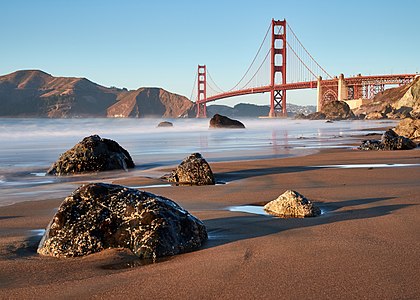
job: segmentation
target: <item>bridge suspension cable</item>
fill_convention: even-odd
[[[290,38],[287,42],[287,44],[292,51],[295,55],[310,72],[316,77],[324,75],[323,76],[324,78],[328,78],[332,79],[332,76],[318,63],[304,46],[296,35],[295,33],[288,23],[287,24],[287,29],[289,30],[300,49],[306,54],[309,58],[312,64],[312,68],[309,68],[308,64],[304,63],[302,59],[303,55],[302,51],[301,52],[299,56],[295,49],[298,47],[293,47],[290,42]],[[317,72],[313,69],[318,69]]]
[[[269,36],[274,26],[278,26],[278,31],[276,35],[280,36],[285,33],[286,37],[284,47],[287,54],[284,64],[284,69],[286,74],[285,78],[277,75],[274,80],[276,85],[288,83],[293,83],[302,84],[314,81],[320,76],[326,79],[333,78],[313,57],[303,45],[289,24],[282,26],[274,25],[271,21],[258,48],[256,53],[245,72],[236,84],[231,88],[227,90],[220,87],[215,81],[207,67],[207,80],[206,84],[207,88],[207,98],[224,98],[233,95],[241,95],[243,90],[244,94],[254,93],[254,89],[258,92],[266,91],[270,90],[272,82],[271,74],[273,66],[272,58],[270,61],[271,50],[273,52],[272,42]],[[282,66],[282,55],[275,55],[275,67]],[[280,48],[275,47],[276,52]],[[276,42],[280,39],[277,37]]]
[[[217,93],[224,93],[225,91],[216,84],[211,75],[208,69],[207,70],[207,75],[209,80],[207,81],[208,85],[207,83],[208,88],[209,88]],[[211,82],[213,85],[213,86],[208,84]]]
[[[190,98],[190,101],[195,102],[197,98],[196,92],[197,90],[197,85],[196,87],[198,76],[198,72],[196,72],[194,77],[195,79],[194,78],[194,82],[191,93],[189,100]]]
[[[236,85],[232,87],[229,91],[235,90],[244,79],[251,69],[254,64],[266,41],[270,31],[271,27],[271,22],[270,24],[267,29],[267,30],[262,42],[261,43],[256,54],[253,59],[248,68],[242,77],[237,83]],[[260,70],[261,66],[262,65],[260,65],[257,70],[257,72]],[[249,81],[244,85],[246,86],[249,82]],[[255,73],[252,77],[253,78],[255,77]],[[268,55],[267,53],[266,58]],[[265,57],[264,61],[266,59]]]

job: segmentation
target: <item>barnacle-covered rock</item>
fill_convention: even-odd
[[[173,255],[198,249],[207,239],[207,232],[203,223],[198,219],[182,208],[172,200],[146,192],[117,185],[101,183],[82,185],[64,200],[48,227],[38,247],[38,254],[59,257],[74,257],[87,255],[109,248],[127,248],[140,258],[154,259],[160,257]]]
[[[321,215],[321,210],[305,197],[299,193],[292,190],[288,190],[285,192],[276,199],[271,201],[264,206],[264,210],[273,215],[281,217],[311,217]]]
[[[116,142],[112,140],[99,137],[98,135],[94,135],[83,138],[84,139],[69,150],[62,154],[46,173],[50,175],[65,175],[89,172],[104,171],[109,170],[134,168],[134,163],[129,153]]]
[[[366,140],[362,141],[362,144],[357,148],[360,150],[408,150],[416,148],[417,144],[412,141],[411,139],[401,136],[396,133],[391,129],[389,129],[382,135],[381,140]]]
[[[190,185],[215,185],[215,179],[212,171],[209,164],[207,162],[201,155],[200,153],[193,153],[182,161],[178,167],[169,174],[162,177],[162,178],[174,183]]]

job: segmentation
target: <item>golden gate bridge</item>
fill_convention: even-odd
[[[197,118],[207,117],[206,104],[210,102],[231,97],[270,92],[270,108],[269,117],[282,117],[287,116],[286,92],[290,90],[309,89],[317,89],[317,111],[321,109],[324,103],[335,100],[371,99],[378,93],[384,91],[386,85],[403,85],[412,81],[419,74],[375,75],[365,76],[359,75],[346,78],[343,74],[333,77],[317,62],[303,45],[285,19],[280,21],[272,19],[261,44],[249,67],[239,81],[230,90],[223,90],[215,83],[206,65],[198,65],[196,78],[190,99],[196,103]]]

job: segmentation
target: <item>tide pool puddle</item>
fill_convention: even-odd
[[[129,186],[130,188],[137,189],[155,188],[167,187],[178,186],[195,186],[197,185],[189,184],[180,184],[175,182],[172,184],[157,184],[149,185],[133,186]],[[217,181],[215,185],[224,185],[228,183],[221,181]]]
[[[247,213],[260,215],[267,216],[272,216],[266,212],[263,207],[264,206],[248,205],[243,205],[241,206],[234,206],[228,207],[228,210],[232,212],[243,212]]]
[[[44,229],[32,229],[34,230],[29,230],[29,232],[30,232],[32,236],[42,236],[44,235],[46,230]]]
[[[295,218],[297,217],[279,216],[271,215],[265,211],[263,206],[251,205],[244,205],[240,206],[234,206],[228,207],[228,210],[232,212],[244,212],[246,213],[260,215],[272,217],[285,219],[290,218]],[[321,216],[325,214],[327,212],[326,210],[321,208]]]
[[[349,164],[337,165],[333,165],[313,166],[316,168],[341,168],[345,169],[360,168],[390,168],[409,167],[416,167],[420,166],[420,164],[396,164],[390,163],[388,164]]]
[[[42,172],[32,172],[34,173],[30,173],[30,175],[33,175],[37,177],[45,177],[46,175],[46,173]]]
[[[134,186],[130,186],[130,188],[136,189],[153,188],[167,187],[171,187],[173,185],[169,184],[153,184],[155,185],[150,185]]]

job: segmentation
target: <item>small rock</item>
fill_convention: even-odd
[[[363,140],[361,145],[357,148],[360,150],[366,150],[364,151],[373,150],[383,150],[383,147],[380,140]]]
[[[129,248],[138,258],[152,259],[197,250],[207,239],[207,232],[204,224],[173,201],[169,199],[146,192],[117,185],[101,183],[82,185],[63,201],[49,225],[39,245],[37,252],[42,255],[61,257],[72,257],[83,256],[101,251],[108,248]]]
[[[170,182],[174,182],[179,184],[194,185],[215,185],[215,179],[212,171],[209,164],[207,162],[201,155],[200,153],[193,153],[182,161],[178,167],[169,174],[162,177]]]
[[[310,201],[302,195],[295,191],[291,190],[287,190],[275,200],[271,201],[264,206],[264,210],[273,215],[281,217],[312,217],[320,215],[321,213],[320,209],[317,207]]]
[[[164,122],[160,122],[157,126],[158,127],[173,127],[173,123],[166,121],[162,121]]]
[[[211,118],[209,127],[212,128],[245,128],[244,124],[237,120],[234,120],[222,115],[216,114]]]

